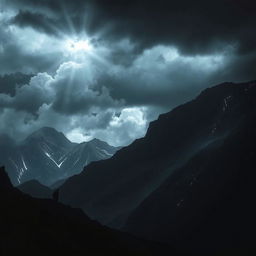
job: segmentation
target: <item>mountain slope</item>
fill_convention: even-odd
[[[123,233],[115,231],[100,225],[96,222],[91,221],[81,210],[71,208],[63,205],[52,200],[44,199],[35,199],[23,194],[13,187],[8,177],[4,172],[4,168],[0,168],[0,200],[1,204],[0,219],[0,224],[1,228],[0,235],[0,254],[5,256],[21,254],[30,255],[127,255],[159,255],[158,253],[164,255],[166,247],[144,241],[141,241]],[[177,255],[171,253],[166,255]]]
[[[147,198],[165,182],[178,169],[185,165],[188,161],[210,145],[216,143],[225,139],[244,122],[245,118],[251,111],[254,112],[256,103],[255,82],[251,82],[242,84],[225,83],[203,91],[196,99],[181,106],[166,114],[161,115],[157,121],[151,123],[145,138],[136,141],[129,146],[117,152],[114,157],[108,160],[90,164],[82,173],[77,176],[70,178],[60,189],[60,198],[63,202],[73,206],[80,207],[91,217],[96,219],[102,223],[119,228],[124,226],[129,215]]]
[[[242,124],[233,131],[228,137],[208,146],[189,161],[186,165],[179,169],[171,176],[136,209],[130,216],[124,229],[125,230],[144,238],[170,243],[183,249],[207,251],[212,250],[216,252],[230,255],[243,254],[248,250],[256,252],[255,241],[256,218],[255,220],[256,208],[254,202],[256,194],[255,184],[256,174],[256,133],[255,129],[256,121],[256,108],[254,107],[252,115],[247,116]]]
[[[63,178],[65,179],[76,174],[80,173],[83,168],[92,162],[97,161],[104,160],[109,158],[113,156],[119,148],[108,145],[106,142],[101,141],[97,139],[93,139],[93,140],[75,145],[65,156],[65,160],[62,167],[63,173]]]
[[[52,190],[48,187],[43,185],[36,180],[31,180],[26,182],[21,184],[22,185],[17,186],[18,189],[24,193],[33,196],[31,197],[40,198],[47,198],[51,199],[53,194],[54,190]]]
[[[47,185],[59,179],[60,176],[62,176],[62,171],[60,170],[61,164],[61,160],[62,156],[69,152],[75,145],[68,140],[62,133],[58,132],[52,128],[44,127],[33,133],[29,136],[23,141],[15,147],[4,163],[13,184],[16,185],[20,184],[29,180],[38,180],[41,184]]]
[[[113,147],[104,142],[95,139],[91,141],[79,144],[70,142],[64,135],[63,133],[59,132],[52,128],[44,127],[33,133],[19,144],[15,146],[9,146],[13,144],[5,135],[5,140],[0,141],[0,145],[4,154],[1,158],[0,162],[5,165],[13,184],[17,185],[30,180],[36,180],[45,185],[49,186],[60,180],[66,179],[71,176],[80,172],[83,168],[91,162],[109,158],[120,148]]]

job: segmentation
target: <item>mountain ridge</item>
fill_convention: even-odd
[[[172,252],[172,255],[178,255],[175,251],[164,245],[150,242],[138,239],[128,234],[110,229],[101,225],[95,221],[90,220],[81,210],[69,207],[53,200],[45,199],[36,199],[24,194],[17,189],[13,187],[8,176],[3,167],[0,167],[0,199],[1,203],[0,220],[1,231],[0,252],[3,256],[22,254],[31,255],[48,255],[59,255],[60,253],[66,255],[127,255],[158,255],[158,253]]]
[[[159,116],[158,120],[151,123],[145,137],[135,141],[130,145],[120,150],[109,160],[90,164],[83,172],[67,180],[64,185],[60,187],[60,199],[65,203],[76,207],[80,207],[92,218],[94,218],[106,225],[117,228],[122,228],[127,220],[128,216],[176,170],[181,167],[194,156],[203,149],[214,143],[226,138],[244,119],[250,109],[255,107],[255,81],[237,84],[233,83],[224,83],[205,90],[201,93],[195,99],[176,108],[170,112]],[[95,178],[100,176],[100,180]]]
[[[54,128],[48,127],[42,127],[31,134],[18,144],[12,143],[10,138],[8,139],[5,135],[5,140],[0,141],[0,145],[2,149],[3,153],[1,157],[0,162],[5,165],[13,184],[18,185],[24,182],[35,179],[44,185],[50,186],[60,180],[66,179],[71,176],[78,173],[88,164],[93,161],[97,161],[111,157],[121,148],[111,146],[104,142],[97,139],[81,143],[74,143],[68,140],[62,132],[58,132]]]
[[[256,223],[254,216],[256,212],[256,208],[251,202],[255,196],[256,192],[254,186],[256,162],[255,161],[256,149],[255,147],[256,135],[254,128],[256,123],[256,113],[254,108],[254,114],[238,127],[226,138],[220,141],[220,145],[213,145],[201,151],[181,168],[176,171],[175,175],[171,176],[155,191],[139,205],[129,217],[124,229],[141,237],[157,241],[167,242],[180,248],[194,250],[198,250],[204,252],[211,248],[217,253],[225,249],[225,253],[241,253],[250,248],[255,254],[255,242],[256,238],[254,234]]]
[[[30,180],[28,181],[23,183],[16,187],[24,193],[29,195],[35,198],[47,198],[52,199],[52,197],[54,190],[53,190],[46,186],[42,185],[39,181],[35,180]]]

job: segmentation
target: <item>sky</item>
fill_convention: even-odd
[[[254,0],[221,0],[214,1],[154,0],[110,0],[106,1],[94,0],[0,0],[0,133],[7,134],[19,142],[34,131],[47,125],[61,131],[72,141],[79,142],[97,138],[116,146],[124,146],[145,135],[150,121],[157,119],[159,114],[167,112],[179,105],[194,98],[204,89],[223,82],[242,82],[256,79],[256,20]]]

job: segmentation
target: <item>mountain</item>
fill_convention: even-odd
[[[18,189],[24,193],[33,196],[31,197],[40,198],[47,198],[51,199],[53,194],[54,190],[53,190],[48,187],[43,185],[36,180],[31,180],[26,182],[25,182],[18,186],[17,187]]]
[[[93,139],[93,140],[75,145],[65,156],[63,160],[62,167],[64,176],[62,177],[65,178],[65,179],[76,174],[77,174],[83,170],[84,166],[86,166],[90,163],[96,161],[98,161],[110,158],[115,154],[118,149],[121,149],[118,147],[114,147],[109,145],[105,142],[101,141],[97,139]]]
[[[160,255],[165,255],[165,250],[170,248],[162,246],[158,244],[137,239],[132,236],[101,226],[96,222],[90,220],[80,209],[74,209],[52,200],[46,199],[36,199],[24,194],[17,189],[13,187],[8,177],[3,168],[0,168],[0,200],[1,204],[0,219],[1,232],[0,233],[0,255],[5,256],[21,254],[28,255],[114,255]],[[167,255],[177,255],[172,250]]]
[[[211,248],[216,254],[221,252],[227,255],[247,254],[247,250],[256,253],[256,237],[255,233],[256,225],[256,207],[254,201],[256,194],[255,182],[256,176],[256,108],[252,106],[251,110],[231,133],[224,138],[209,145],[189,160],[185,165],[178,169],[155,191],[140,204],[130,215],[123,229],[146,239],[170,243],[180,248],[184,249],[205,251]]]
[[[44,185],[49,186],[60,180],[66,179],[71,176],[80,172],[83,168],[91,162],[109,158],[120,148],[113,147],[102,141],[95,139],[91,141],[78,144],[70,142],[64,135],[63,133],[59,132],[52,128],[44,127],[34,132],[23,141],[15,146],[8,146],[15,144],[7,141],[11,140],[5,136],[5,140],[0,141],[0,147],[5,154],[0,160],[1,164],[5,165],[12,182],[15,186],[30,180],[36,180]]]
[[[225,83],[205,90],[195,99],[159,117],[157,121],[152,122],[145,137],[136,141],[129,146],[120,150],[111,159],[90,164],[82,173],[69,179],[60,188],[60,200],[65,203],[76,207],[80,207],[91,217],[106,225],[130,231],[134,234],[155,240],[179,244],[185,243],[190,249],[189,238],[194,237],[195,246],[198,250],[203,242],[212,250],[219,248],[246,248],[246,244],[252,246],[256,239],[251,233],[251,229],[248,225],[241,229],[243,221],[238,218],[244,208],[246,212],[240,216],[254,227],[255,221],[253,204],[248,202],[256,195],[253,188],[255,164],[254,160],[255,149],[256,91],[256,81],[245,83]],[[230,229],[232,221],[228,221],[225,225],[221,226],[232,212],[235,211],[236,224]],[[244,189],[243,196],[252,191],[243,202],[237,192]],[[225,244],[224,234],[229,235]],[[210,235],[209,233],[215,226],[216,230]],[[221,238],[214,244],[216,236]],[[239,210],[245,203],[249,205]],[[247,137],[242,135],[249,133]]]
[[[6,162],[6,161],[15,149],[16,145],[15,141],[10,138],[7,134],[0,134],[0,163],[2,163]]]
[[[58,188],[65,183],[66,179],[61,179],[52,184],[49,188],[53,190],[57,189]]]

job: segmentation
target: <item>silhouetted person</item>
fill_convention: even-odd
[[[54,198],[52,199],[58,202],[59,198],[59,189],[58,189],[54,191],[52,197]]]

